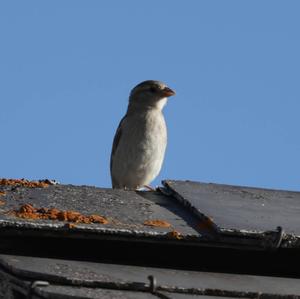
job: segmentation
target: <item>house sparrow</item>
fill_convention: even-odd
[[[157,176],[161,168],[167,143],[167,130],[165,121],[162,110],[167,101],[167,97],[174,95],[176,93],[160,81],[149,80],[141,83],[133,88],[130,94],[128,108],[126,113],[119,125],[114,138],[111,155],[110,166],[112,184],[112,188],[134,190],[146,186]]]

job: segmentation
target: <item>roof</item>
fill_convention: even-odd
[[[162,187],[155,192],[114,190],[89,186],[60,185],[48,180],[33,183],[25,180],[0,180],[0,272],[10,281],[23,276],[22,292],[28,292],[33,281],[38,280],[47,281],[51,285],[38,287],[35,292],[42,292],[45,299],[47,292],[58,293],[57,284],[62,295],[76,292],[78,298],[97,298],[100,293],[110,298],[124,292],[122,298],[156,298],[158,290],[166,298],[182,298],[194,294],[209,296],[241,297],[242,293],[250,298],[257,294],[288,296],[293,295],[300,297],[299,277],[300,271],[294,261],[299,258],[299,229],[300,192],[294,192],[185,181],[165,180]],[[157,290],[153,291],[153,280],[147,278],[150,274],[157,281]],[[80,285],[80,290],[73,290]]]

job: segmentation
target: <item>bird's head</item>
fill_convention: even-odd
[[[161,110],[167,102],[167,98],[175,94],[175,92],[162,82],[158,81],[151,80],[147,80],[139,84],[133,88],[130,94],[129,101],[129,105],[142,107],[153,108],[157,108]]]

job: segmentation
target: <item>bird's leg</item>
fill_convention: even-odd
[[[142,186],[146,189],[148,189],[148,191],[156,191],[156,188],[151,187],[153,186],[147,185]]]
[[[149,185],[142,185],[144,186],[139,186],[134,189],[136,191],[155,191],[157,190]]]

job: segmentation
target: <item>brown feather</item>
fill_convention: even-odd
[[[114,155],[116,151],[118,145],[120,141],[122,134],[122,129],[121,131],[122,123],[126,117],[126,114],[121,120],[116,131],[113,142],[111,154],[110,165],[110,170],[112,174],[112,168]]]

